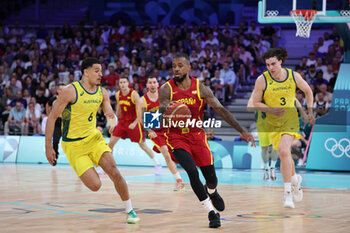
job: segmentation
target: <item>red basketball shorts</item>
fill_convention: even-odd
[[[179,133],[170,133],[172,132],[166,134],[167,143],[171,150],[178,149],[182,149],[190,153],[196,165],[196,166],[200,167],[204,166],[213,165],[214,159],[210,150],[204,130],[197,132],[191,132],[183,134]],[[176,159],[172,156],[173,159],[176,163]]]
[[[162,146],[167,145],[166,139],[164,135],[164,132],[163,132],[159,131],[161,132],[156,132],[157,136],[158,137],[152,138],[150,138],[153,143],[154,143],[156,148],[160,148]]]
[[[150,138],[150,139],[154,144],[153,150],[157,153],[161,153],[159,149],[161,147],[165,145],[166,147],[167,145],[168,150],[170,155],[172,156],[172,150],[167,143],[166,136],[165,138],[164,132],[156,132],[157,136],[158,137],[152,138]],[[172,158],[174,161],[173,157]]]
[[[119,137],[123,139],[129,137],[132,142],[135,142],[140,143],[140,142],[145,140],[145,137],[143,128],[141,124],[139,123],[138,122],[134,129],[129,129],[129,125],[133,122],[123,121],[119,121],[113,132],[113,136],[115,137]]]

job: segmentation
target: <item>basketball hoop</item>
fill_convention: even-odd
[[[296,36],[304,37],[305,38],[309,38],[312,25],[315,19],[315,15],[317,14],[317,10],[291,10],[290,13],[292,16],[296,25],[297,30],[296,32]]]

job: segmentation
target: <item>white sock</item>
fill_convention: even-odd
[[[264,166],[265,170],[268,170],[269,166],[269,163],[265,163]]]
[[[182,180],[180,175],[179,172],[175,172],[177,173],[173,174],[175,179],[177,180],[180,179]]]
[[[298,159],[298,165],[296,166],[302,166],[304,163],[302,159]]]
[[[126,213],[129,213],[132,209],[133,211],[132,202],[131,204],[131,199],[130,199],[126,201],[123,201],[125,205],[125,209]]]
[[[284,183],[284,191],[285,193],[289,192],[290,194],[291,190],[291,183]]]
[[[201,201],[201,203],[208,212],[208,213],[213,210],[214,210],[216,214],[216,211],[215,211],[213,206],[211,202],[209,197],[203,201]]]
[[[159,161],[157,160],[155,156],[152,158],[152,159],[155,165],[160,165]]]
[[[296,172],[291,178],[291,183],[293,184],[297,184],[298,182],[298,178]]]
[[[269,167],[274,168],[275,168],[277,161],[278,160],[275,161],[271,160],[271,166]]]

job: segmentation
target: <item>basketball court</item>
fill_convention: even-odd
[[[215,231],[228,232],[350,232],[350,174],[346,173],[316,172],[302,172],[304,189],[304,198],[302,202],[296,204],[296,209],[283,209],[283,186],[281,173],[277,173],[277,181],[262,181],[263,172],[259,170],[244,170],[218,169],[219,190],[225,201],[226,207],[225,211],[221,213],[222,227],[218,229],[209,229],[207,215],[198,201],[190,187],[186,174],[181,170],[181,174],[186,184],[185,190],[180,192],[173,192],[174,183],[172,175],[165,170],[162,176],[155,176],[153,168],[127,167],[119,167],[128,183],[134,207],[141,219],[139,225],[129,225],[125,223],[124,207],[112,184],[106,176],[101,176],[103,183],[101,190],[94,193],[87,189],[76,176],[71,167],[62,165],[55,167],[47,165],[15,165],[1,164],[0,175],[3,181],[0,196],[0,226],[3,232],[211,232]]]

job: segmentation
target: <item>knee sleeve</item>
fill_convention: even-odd
[[[202,183],[199,178],[199,174],[196,166],[190,153],[185,150],[181,149],[174,149],[173,154],[176,159],[185,170],[187,173],[190,180],[191,187],[198,198],[201,201],[205,200],[208,197]]]
[[[215,189],[217,187],[218,181],[216,174],[214,165],[210,165],[208,166],[200,167],[201,170],[204,177],[206,181],[207,187],[211,189]]]

